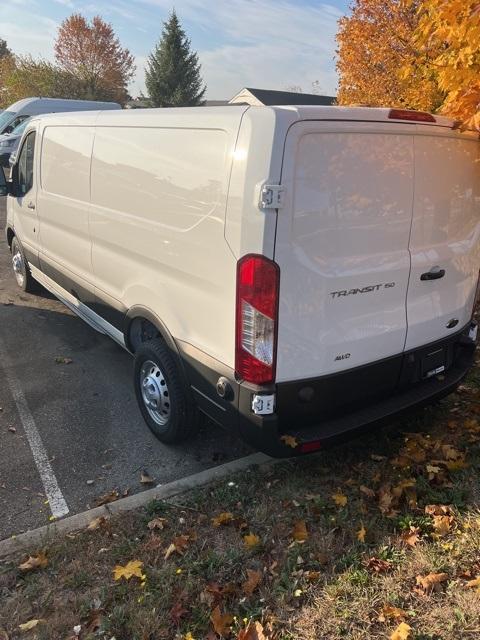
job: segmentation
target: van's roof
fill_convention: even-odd
[[[188,116],[214,113],[223,116],[241,113],[247,109],[256,110],[263,110],[268,109],[277,112],[288,112],[296,120],[329,120],[387,122],[399,121],[412,122],[412,118],[407,115],[421,113],[412,111],[386,108],[377,108],[361,106],[337,106],[303,105],[258,106],[238,105],[221,105],[223,106],[199,107],[164,108],[121,110],[102,112],[102,119],[115,120],[120,119],[132,122],[139,122],[157,116],[161,116],[183,115]],[[419,123],[436,126],[453,127],[456,121],[443,116],[434,115],[435,121],[431,122],[422,121]],[[72,114],[45,114],[45,118],[64,118]],[[84,118],[94,115],[92,112],[79,112],[75,117]],[[396,117],[392,112],[396,112],[400,116]],[[403,118],[401,114],[408,114]]]
[[[43,126],[101,126],[178,127],[195,129],[204,127],[236,131],[243,116],[254,122],[261,132],[272,127],[281,138],[294,123],[302,121],[347,122],[377,123],[383,128],[387,123],[396,128],[401,125],[408,128],[413,124],[436,128],[437,132],[449,130],[457,135],[478,136],[478,132],[460,132],[456,122],[446,117],[417,112],[385,108],[299,105],[269,106],[227,105],[228,106],[143,109],[127,110],[79,111],[60,113],[54,113],[36,116],[35,121],[40,120]]]

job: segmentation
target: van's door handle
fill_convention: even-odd
[[[445,269],[439,269],[441,268],[437,266],[435,267],[434,267],[428,272],[422,274],[420,279],[423,281],[428,280],[434,280],[439,279],[445,276]]]
[[[33,202],[29,202],[27,206],[29,209],[34,210],[35,210],[35,204]]]

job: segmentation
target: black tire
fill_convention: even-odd
[[[170,444],[181,442],[197,431],[199,422],[199,413],[193,402],[189,389],[179,365],[164,341],[158,337],[140,345],[135,353],[134,368],[134,384],[137,401],[143,417],[149,428],[160,441]],[[146,381],[151,393],[151,398],[143,399],[147,391],[142,391],[142,382]],[[156,403],[157,408],[150,406],[150,411],[147,406],[146,401]],[[163,424],[159,425],[158,419],[165,420]],[[155,366],[147,364],[152,362]],[[152,412],[158,420],[154,419]]]
[[[31,274],[30,268],[22,247],[20,242],[15,235],[12,240],[11,248],[12,262],[12,266],[17,284],[22,290],[28,293],[33,293],[37,291],[37,284]],[[18,258],[19,254],[21,258],[20,262]],[[20,271],[16,271],[17,267]]]

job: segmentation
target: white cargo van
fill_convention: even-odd
[[[451,120],[423,113],[384,109],[292,106],[286,107],[233,106],[52,115],[31,120],[24,133],[9,189],[6,235],[18,284],[29,291],[37,280],[98,331],[106,333],[135,356],[134,385],[139,407],[148,426],[165,443],[179,440],[196,428],[198,409],[219,423],[240,432],[254,446],[276,456],[313,451],[348,432],[449,393],[459,384],[472,363],[477,331],[472,319],[480,265],[480,147],[477,133],[458,131]],[[294,450],[285,444],[285,435],[292,435],[298,444]]]

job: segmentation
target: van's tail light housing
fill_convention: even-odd
[[[275,378],[278,318],[279,279],[280,273],[278,265],[264,256],[250,254],[239,260],[237,268],[236,329],[236,339],[235,370],[238,377],[254,384],[268,384],[273,382]]]
[[[479,273],[477,277],[477,282],[476,289],[473,306],[472,315],[472,316],[476,313],[478,304],[480,299],[480,270]]]

